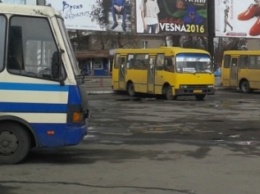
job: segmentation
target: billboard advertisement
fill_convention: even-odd
[[[105,31],[107,30],[119,32],[127,32],[131,31],[131,14],[132,0],[54,0],[56,1],[50,0],[46,0],[46,4],[54,8],[59,11],[63,18],[64,18],[67,29],[82,30]]]
[[[66,29],[81,30],[106,31],[125,32],[131,32],[136,27],[136,33],[143,34],[157,34],[161,35],[165,34],[178,35],[187,35],[208,36],[208,17],[207,4],[209,0],[54,0],[46,0],[46,4],[51,6],[60,12],[65,21]],[[131,17],[136,14],[135,20]],[[136,11],[136,13],[132,13],[132,9]]]
[[[102,14],[102,0],[101,2],[97,0],[54,0],[56,1],[50,0],[46,0],[46,5],[48,5],[58,10],[64,19],[66,28],[68,29],[72,29],[89,30],[102,31],[106,29],[100,25],[99,22],[99,15]]]
[[[253,38],[260,38],[260,0],[215,0],[215,35],[221,37],[232,37]]]
[[[165,33],[169,34],[192,35],[204,36],[208,34],[208,29],[207,4],[209,0],[136,0],[136,25],[137,33],[150,34],[161,34]]]
[[[104,17],[103,21],[105,24],[106,28],[108,31],[125,32],[131,32],[132,30],[132,23],[131,19],[132,13],[133,0],[103,0],[103,10],[104,8],[103,15]]]

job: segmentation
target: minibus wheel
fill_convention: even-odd
[[[172,87],[168,85],[169,86],[165,86],[164,93],[166,100],[172,100],[177,98],[173,96],[172,93]]]
[[[0,125],[0,163],[3,164],[15,164],[21,162],[27,155],[30,149],[30,139],[29,135],[23,127],[17,124],[9,123],[3,123],[1,124]]]
[[[246,80],[242,80],[240,84],[240,89],[243,93],[247,93],[251,92],[250,86],[248,81]]]
[[[134,85],[131,81],[130,83],[128,83],[127,87],[127,91],[129,96],[134,97],[135,96],[135,92]]]

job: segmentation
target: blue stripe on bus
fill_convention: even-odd
[[[4,102],[0,102],[0,112],[27,112],[32,113],[30,112],[37,113],[63,113],[67,112],[68,108],[68,105],[66,104],[59,104],[41,103],[16,103]]]
[[[74,85],[75,86],[69,86],[69,90],[68,103],[71,104],[80,104],[81,102],[81,95],[78,87]]]
[[[0,82],[0,90],[21,90],[38,91],[58,91],[62,92],[67,91],[69,90],[69,86],[62,86],[59,84],[55,85],[49,84],[41,84],[23,83],[9,83],[11,82],[6,83]]]

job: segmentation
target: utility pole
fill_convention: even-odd
[[[214,43],[215,27],[215,8],[214,10],[215,6],[214,1],[212,3],[211,0],[207,0],[208,16],[208,50],[212,57],[214,56]]]

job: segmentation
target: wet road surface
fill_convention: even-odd
[[[58,149],[44,150],[33,150],[22,164],[10,166],[6,165],[0,166],[1,173],[0,180],[0,194],[54,194],[58,193],[69,194],[73,193],[82,194],[90,193],[97,194],[220,194],[258,194],[260,189],[260,165],[259,161],[260,153],[259,139],[260,93],[244,94],[234,91],[218,91],[216,95],[206,97],[205,101],[197,101],[192,97],[180,98],[175,101],[168,101],[150,96],[140,96],[131,98],[126,95],[118,95],[110,94],[89,96],[92,115],[89,121],[89,132],[82,143],[77,146]]]

